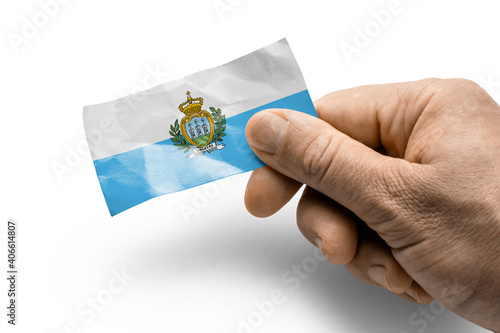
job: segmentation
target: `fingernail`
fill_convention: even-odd
[[[405,292],[405,293],[416,300],[417,302],[421,303],[421,301],[419,295],[418,290],[412,286]]]
[[[253,119],[251,127],[248,133],[248,140],[250,144],[261,150],[270,154],[276,154],[280,147],[282,139],[287,127],[288,123],[286,120],[270,111],[264,111],[256,114]]]
[[[383,266],[372,266],[368,271],[368,276],[375,282],[381,285],[390,290],[390,288],[387,281],[386,274],[386,268]]]
[[[320,237],[316,237],[314,240],[318,248],[321,250],[322,246],[322,238]]]

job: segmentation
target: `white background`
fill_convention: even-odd
[[[263,220],[252,217],[244,208],[243,199],[248,173],[206,186],[154,199],[113,218],[109,216],[85,142],[82,121],[82,106],[104,102],[220,64],[287,37],[301,67],[314,100],[331,91],[364,84],[414,80],[427,77],[465,77],[479,82],[499,101],[500,87],[498,32],[500,28],[497,1],[463,1],[401,0],[399,12],[364,45],[348,60],[339,48],[342,42],[354,45],[357,28],[371,27],[372,13],[388,8],[390,0],[340,1],[314,0],[305,1],[221,0],[231,8],[220,15],[211,1],[120,1],[74,0],[60,6],[45,23],[39,1],[3,1],[0,6],[1,40],[0,82],[1,94],[1,234],[5,232],[8,217],[19,222],[19,292],[18,325],[11,332],[237,332],[240,318],[255,325],[240,332],[480,332],[485,331],[447,311],[427,319],[418,313],[430,308],[407,303],[381,289],[364,284],[349,275],[344,267],[323,262],[296,287],[282,277],[294,266],[311,259],[314,247],[301,236],[294,221],[297,198],[275,216]],[[284,300],[267,316],[259,314],[255,302],[267,303],[273,290],[282,291]],[[25,19],[41,26],[15,48],[9,39],[23,34]],[[6,331],[6,280],[0,282],[1,332]],[[78,313],[97,295],[105,304],[94,316]],[[132,278],[120,286],[112,274],[123,270]],[[2,271],[6,264],[5,240],[0,238]],[[66,165],[65,174],[56,174],[54,166]],[[180,207],[190,207],[192,215],[181,214]],[[115,295],[106,290],[111,282]]]

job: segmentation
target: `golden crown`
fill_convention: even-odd
[[[179,105],[179,107],[180,111],[184,113],[188,116],[198,113],[200,111],[203,104],[203,100],[201,97],[197,98],[193,98],[191,97],[191,93],[189,91],[186,93],[187,97],[187,101]]]

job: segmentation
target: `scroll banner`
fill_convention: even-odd
[[[215,150],[220,150],[224,148],[225,146],[224,144],[216,145],[216,143],[212,143],[207,146],[200,148],[193,148],[193,153],[186,156],[187,158],[191,159],[197,156],[201,155],[205,152],[212,152]]]

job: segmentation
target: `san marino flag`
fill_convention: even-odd
[[[229,176],[253,170],[264,165],[251,150],[245,138],[245,128],[248,121],[258,111],[270,108],[283,108],[296,110],[317,116],[300,70],[286,39],[282,40],[221,66],[203,71],[114,101],[85,107],[83,113],[86,135],[98,178],[110,213],[114,215],[154,197],[186,189]]]

